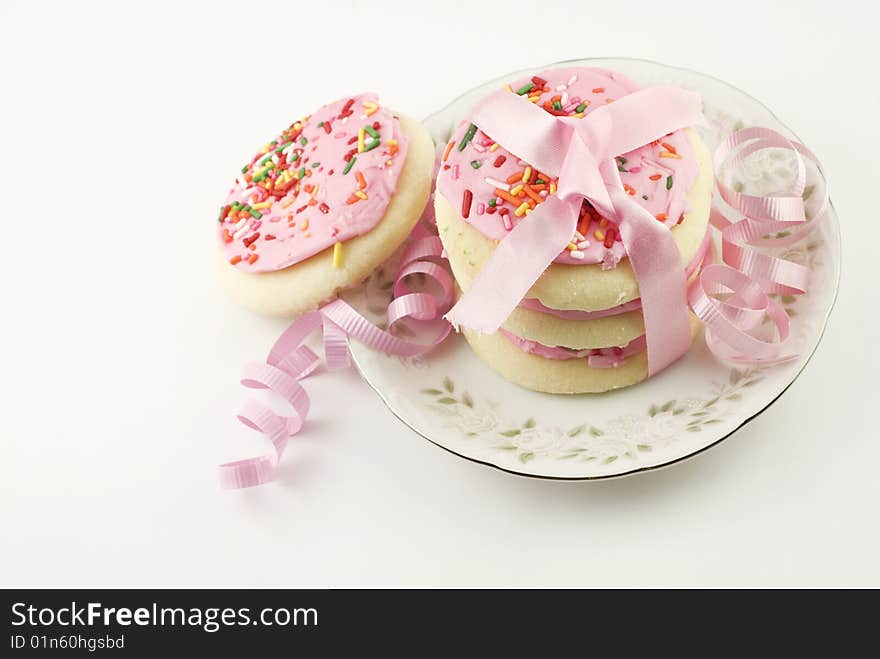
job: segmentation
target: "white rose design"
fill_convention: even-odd
[[[499,420],[492,410],[478,410],[468,407],[460,406],[463,411],[451,420],[451,425],[465,434],[472,435],[485,433],[495,430],[499,424]]]
[[[551,455],[559,452],[565,447],[568,439],[564,432],[558,428],[539,428],[535,427],[524,430],[516,437],[512,438],[517,447],[523,452],[546,455]]]

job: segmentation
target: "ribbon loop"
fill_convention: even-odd
[[[656,86],[639,90],[617,99],[613,103],[598,107],[581,120],[565,117],[560,120],[564,123],[570,124],[600,160],[627,153],[670,133],[702,122],[701,100],[698,94],[670,86]]]
[[[712,352],[719,358],[746,363],[778,363],[792,359],[794,355],[781,356],[780,346],[789,336],[789,318],[784,309],[762,290],[753,288],[755,281],[743,273],[724,265],[708,265],[701,274],[698,285],[691,288],[689,295],[689,303],[693,311],[706,324],[706,342]],[[763,341],[748,333],[757,326],[765,314],[770,318],[774,325],[777,335],[775,340]],[[709,295],[710,289],[719,292],[732,292],[733,296],[728,301],[723,302]]]
[[[507,150],[521,158],[527,160],[535,167],[551,176],[558,176],[563,164],[573,131],[572,127],[519,97],[504,90],[496,90],[485,98],[473,111],[472,121],[497,142],[504,145]],[[498,121],[499,117],[510,117],[507,121]],[[523,130],[523,125],[527,125],[529,130]]]

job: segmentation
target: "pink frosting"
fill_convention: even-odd
[[[461,216],[489,238],[500,240],[524,217],[526,212],[555,191],[555,180],[537,171],[498,144],[468,121],[464,121],[453,132],[438,175],[437,188],[458,210]],[[697,176],[697,163],[687,135],[681,130],[617,158],[618,167],[625,189],[650,213],[670,226],[674,226],[688,209],[686,196]],[[563,68],[545,71],[530,78],[523,78],[510,83],[510,89],[556,115],[583,117],[595,108],[640,89],[635,83],[617,72],[594,68]],[[616,227],[585,202],[578,226],[579,235],[573,236],[571,245],[554,260],[559,263],[574,264],[602,263],[605,268],[614,267],[625,255]],[[528,185],[521,185],[523,175]]]
[[[560,318],[571,320],[589,320],[621,314],[641,308],[641,299],[637,298],[617,306],[607,309],[591,311],[567,310],[559,310],[548,307],[535,298],[527,298],[522,300],[519,306],[544,313],[550,314]],[[712,243],[711,229],[708,228],[703,240],[695,255],[684,271],[686,278],[690,278],[697,269],[702,265],[704,260],[711,249]]]
[[[591,367],[604,368],[617,366],[629,356],[646,350],[646,339],[644,335],[634,339],[625,346],[576,350],[558,346],[547,346],[540,343],[522,338],[502,328],[499,331],[522,351],[549,359],[560,360],[580,359],[587,358]]]
[[[380,105],[376,94],[366,93],[341,99],[296,122],[267,144],[242,168],[220,212],[217,235],[225,255],[236,268],[249,272],[264,272],[278,270],[300,262],[336,244],[367,233],[380,222],[395,191],[407,152],[407,141],[401,130],[398,118]]]

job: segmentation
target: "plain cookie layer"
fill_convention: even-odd
[[[380,222],[367,233],[347,241],[342,246],[342,262],[338,267],[334,265],[334,249],[330,247],[296,264],[278,271],[257,273],[244,272],[231,265],[220,250],[216,250],[215,268],[222,285],[232,299],[248,309],[263,314],[290,317],[318,308],[321,304],[334,298],[340,291],[358,284],[387,259],[406,239],[419,219],[429,197],[434,161],[434,146],[431,136],[421,123],[402,115],[399,119],[401,128],[409,141],[408,151],[395,191]]]

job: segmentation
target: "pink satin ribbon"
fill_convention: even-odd
[[[770,293],[797,295],[806,291],[810,271],[805,266],[755,251],[752,247],[782,247],[794,244],[816,228],[828,208],[827,188],[823,187],[823,195],[813,221],[807,222],[803,199],[806,182],[805,158],[814,163],[820,174],[824,173],[816,156],[803,145],[787,139],[776,131],[760,127],[749,127],[731,134],[717,149],[714,157],[715,181],[721,199],[743,219],[732,223],[718,207],[712,208],[711,223],[721,231],[723,265],[712,265],[705,268],[687,294],[691,310],[704,322],[706,343],[718,358],[747,363],[777,363],[795,358],[796,354],[784,354],[785,342],[789,335],[789,318],[783,307],[769,297]],[[744,194],[733,189],[720,174],[726,161],[733,167],[743,163],[747,157],[761,150],[781,148],[791,151],[796,156],[797,174],[792,191],[762,196]],[[768,317],[777,332],[774,340],[761,340],[750,333]],[[778,238],[766,237],[780,232],[787,234]]]
[[[441,317],[450,307],[454,298],[453,280],[447,264],[438,262],[443,248],[438,237],[430,234],[419,225],[403,257],[393,288],[393,299],[387,310],[388,331],[399,323],[407,323],[417,336],[428,336],[426,341],[406,341],[374,325],[343,300],[338,299],[300,317],[287,328],[271,349],[265,363],[252,363],[245,367],[241,383],[248,388],[273,390],[289,403],[292,413],[283,416],[256,400],[248,400],[237,416],[242,423],[263,433],[272,442],[272,451],[264,455],[224,464],[219,467],[221,486],[227,490],[259,485],[274,479],[278,463],[291,436],[302,430],[311,401],[299,381],[315,371],[321,359],[303,343],[312,332],[322,329],[324,352],[328,370],[346,368],[350,362],[347,340],[353,338],[383,353],[402,356],[414,356],[428,351],[445,339],[452,327]],[[407,276],[420,273],[432,279],[440,289],[440,293],[410,292],[406,282]]]
[[[646,331],[649,373],[654,375],[687,352],[690,342],[684,269],[670,231],[624,192],[613,158],[678,130],[702,122],[699,95],[673,87],[654,87],[638,91],[599,108],[582,119],[552,116],[520,97],[502,90],[489,95],[475,110],[471,121],[510,151],[552,177],[558,177],[557,193],[538,206],[502,240],[467,292],[446,316],[454,326],[463,325],[484,333],[494,333],[573,236],[582,200],[587,199],[602,215],[617,222],[620,235],[639,284]]]

